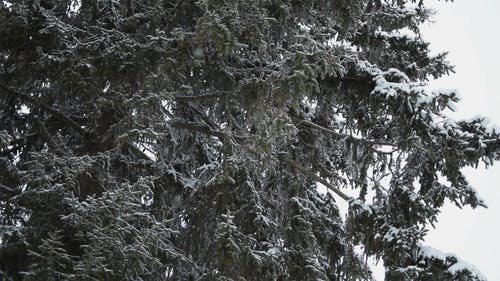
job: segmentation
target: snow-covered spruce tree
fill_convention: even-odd
[[[499,133],[486,127],[482,119],[455,122],[444,115],[459,100],[454,92],[433,92],[426,90],[426,81],[453,71],[443,55],[431,56],[418,28],[432,13],[419,1],[389,0],[172,0],[0,0],[0,238],[0,280],[231,280],[235,281],[290,280],[373,280],[365,257],[381,258],[386,269],[386,280],[482,280],[481,276],[458,259],[421,245],[427,230],[433,223],[447,198],[459,206],[484,205],[460,171],[464,167],[493,162],[500,152]],[[337,208],[340,201],[349,202],[348,216],[344,219]],[[325,196],[317,192],[318,181],[330,191]]]

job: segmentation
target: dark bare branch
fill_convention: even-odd
[[[226,135],[222,132],[213,130],[207,126],[205,126],[193,123],[189,123],[177,121],[174,121],[169,124],[173,127],[180,129],[185,129],[209,135],[218,137],[220,140],[224,140],[225,136]]]
[[[148,161],[153,162],[153,161],[149,156],[136,146],[127,141],[122,144],[122,149],[128,150],[136,156],[137,158]]]
[[[286,163],[299,171],[305,175],[319,182],[346,201],[351,201],[353,198],[347,195],[335,187],[327,181],[317,175],[313,171],[302,166],[298,163],[292,160],[285,155],[285,153],[281,153],[283,154],[279,154],[279,158]]]
[[[187,95],[175,95],[174,97],[175,101],[181,102],[200,101],[209,99],[213,99],[217,98],[221,96],[225,93],[230,93],[228,92],[217,92],[215,93],[203,95],[195,95],[191,96]]]
[[[38,124],[39,131],[41,136],[44,138],[48,145],[50,150],[52,150],[56,155],[61,156],[63,155],[63,152],[56,143],[54,139],[50,134],[45,125],[43,122],[39,121]]]
[[[218,125],[207,116],[206,115],[200,107],[192,104],[193,103],[189,103],[189,107],[197,114],[198,114],[203,121],[212,129],[218,129],[219,127]]]
[[[20,191],[19,189],[15,189],[7,186],[3,184],[0,184],[0,194],[5,194],[9,195],[6,197],[10,197],[16,195],[20,193]]]
[[[371,145],[388,146],[397,147],[397,145],[393,143],[381,140],[371,140],[359,138],[351,135],[340,133],[325,127],[319,125],[307,120],[298,118],[293,118],[299,121],[299,125],[302,124],[307,125],[311,127],[334,135],[340,138],[345,138],[355,142]]]
[[[28,95],[21,93],[15,91],[1,84],[0,85],[0,90],[13,98],[17,98],[22,100],[51,114],[59,120],[63,122],[78,132],[83,135],[85,132],[83,128],[71,118],[57,110],[34,98]]]

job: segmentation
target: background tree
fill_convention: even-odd
[[[387,280],[480,280],[485,279],[459,259],[420,245],[429,226],[434,224],[440,208],[448,198],[460,206],[480,207],[483,203],[460,171],[464,166],[491,165],[500,152],[499,133],[487,127],[481,118],[469,121],[448,120],[446,113],[458,99],[454,92],[433,92],[426,90],[426,81],[453,71],[443,54],[432,56],[418,29],[432,14],[420,1],[386,0],[320,1],[276,0],[177,0],[21,0],[0,2],[0,129],[0,275],[7,280],[373,280],[366,257],[383,259]],[[340,199],[349,203],[348,217],[342,218],[337,204]],[[318,181],[330,191],[325,196],[317,192]],[[357,194],[351,197],[342,190],[347,187]]]

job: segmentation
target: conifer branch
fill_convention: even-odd
[[[324,179],[315,174],[313,171],[302,166],[298,163],[292,160],[286,156],[286,153],[279,153],[279,158],[286,163],[299,171],[305,175],[310,177],[320,183],[339,196],[346,201],[350,202],[353,198],[347,195],[335,187],[330,183]]]
[[[32,97],[28,95],[21,93],[15,91],[9,88],[4,85],[0,84],[0,90],[10,96],[14,98],[18,98],[51,114],[59,120],[63,122],[78,132],[83,135],[85,132],[81,126],[68,116],[63,113]]]
[[[172,98],[176,99],[174,100],[180,102],[199,101],[202,100],[212,99],[220,97],[223,93],[230,93],[228,92],[215,92],[217,93],[213,93],[204,95],[195,95],[191,96],[187,95],[176,95]]]
[[[63,151],[59,148],[54,139],[50,134],[48,130],[43,122],[39,121],[38,123],[39,131],[42,137],[44,138],[48,145],[50,149],[51,150],[58,156],[63,156]]]
[[[190,109],[200,116],[201,119],[212,129],[218,128],[218,125],[208,117],[206,115],[201,108],[190,103],[189,104]]]
[[[136,156],[137,158],[151,162],[154,162],[149,156],[136,146],[131,143],[127,141],[122,144],[122,149],[128,150]]]
[[[397,145],[393,143],[385,141],[377,140],[371,140],[359,138],[354,136],[337,132],[328,128],[326,128],[310,121],[303,119],[293,117],[299,121],[299,124],[304,124],[316,129],[332,134],[340,138],[345,138],[355,142],[371,145],[388,146],[397,147]]]
[[[21,192],[17,189],[12,188],[7,186],[3,184],[0,184],[0,187],[1,193],[6,193],[12,196],[20,193]]]
[[[208,135],[215,136],[222,140],[224,139],[225,135],[223,132],[217,131],[211,129],[207,126],[199,125],[200,124],[182,122],[178,121],[175,121],[170,123],[172,127],[176,128],[185,129],[201,133]]]

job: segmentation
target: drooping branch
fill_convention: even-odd
[[[222,140],[224,139],[225,135],[223,132],[213,130],[207,126],[199,125],[199,124],[183,122],[179,121],[174,121],[169,123],[173,128],[185,129],[201,133],[212,136],[215,136]]]
[[[18,189],[12,188],[0,183],[0,198],[4,199],[9,198],[13,196],[17,195],[21,193],[20,189]]]
[[[399,147],[395,144],[390,142],[378,140],[372,140],[360,138],[351,135],[340,133],[325,127],[319,125],[307,120],[293,117],[295,118],[294,119],[298,120],[299,124],[303,124],[322,131],[332,134],[340,138],[343,138],[351,140],[351,141],[365,144],[370,145],[388,146],[395,147]]]
[[[80,125],[71,118],[65,114],[30,96],[22,93],[17,92],[1,84],[0,85],[0,90],[13,98],[17,98],[32,105],[45,111],[53,115],[54,117],[63,122],[78,132],[83,135],[85,131]]]
[[[285,153],[281,153],[278,155],[280,159],[289,165],[296,169],[303,174],[310,177],[320,183],[339,196],[346,201],[350,201],[354,199],[353,198],[347,195],[334,186],[330,183],[324,179],[315,174],[313,171],[302,166],[298,163],[294,161],[287,157]]]
[[[131,143],[127,141],[126,141],[121,145],[122,149],[128,150],[138,158],[150,162],[154,162],[150,157],[139,148]]]
[[[189,104],[190,109],[200,116],[201,119],[213,130],[219,128],[219,126],[207,116],[199,106],[196,106],[190,103]]]
[[[209,99],[213,99],[217,98],[221,96],[225,93],[230,93],[228,92],[221,92],[223,91],[219,92],[203,95],[191,95],[193,96],[187,95],[174,95],[173,97],[175,101],[181,102],[200,101]]]
[[[41,135],[45,140],[47,143],[49,147],[56,155],[61,156],[63,155],[63,153],[56,143],[54,139],[50,134],[45,125],[43,122],[39,121],[38,124],[39,131]]]

